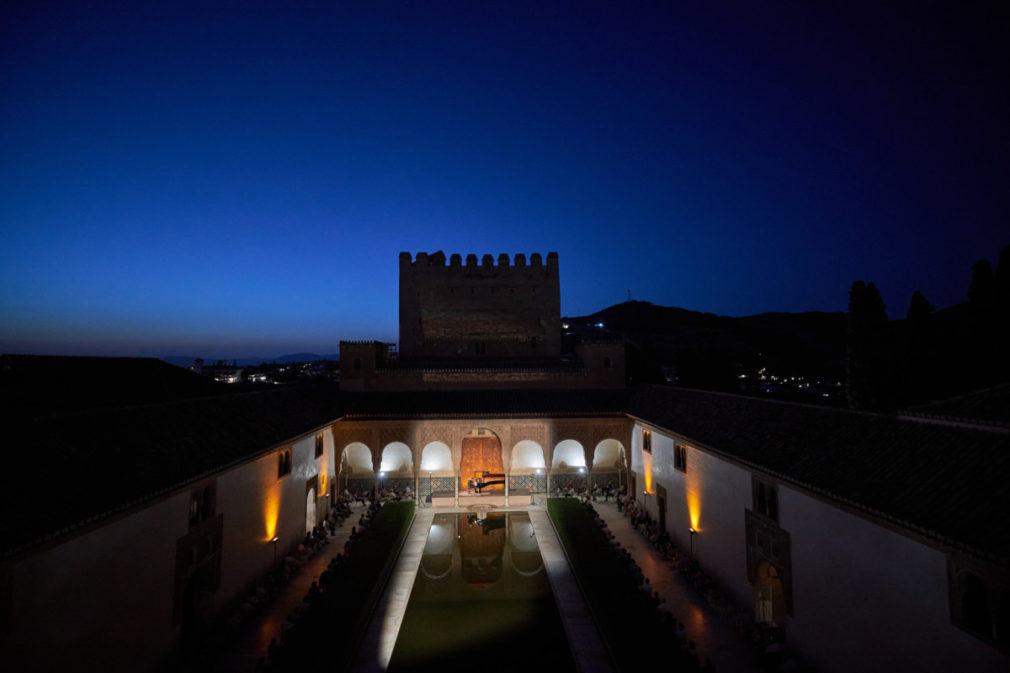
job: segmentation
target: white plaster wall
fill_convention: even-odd
[[[177,538],[188,532],[189,491],[167,498],[137,513],[19,561],[14,567],[10,633],[0,644],[0,670],[77,670],[123,672],[151,670],[175,647],[178,630],[173,626],[174,582]]]
[[[651,469],[653,494],[661,484],[667,492],[666,524],[668,532],[680,549],[689,551],[692,544],[689,528],[698,530],[693,542],[694,556],[709,574],[742,605],[749,606],[752,602],[752,590],[746,575],[745,509],[751,507],[751,473],[713,455],[688,445],[686,474],[674,468],[674,437],[653,430],[651,463],[648,455],[641,459],[643,471]],[[650,494],[647,505],[654,519],[658,519],[657,498]],[[637,453],[641,455],[641,427],[636,427],[633,442],[638,442]],[[646,499],[639,493],[640,502]]]
[[[792,574],[793,612],[786,620],[787,641],[822,671],[845,673],[852,671],[1008,671],[1007,657],[950,624],[946,555],[928,546],[780,484],[779,489],[779,525],[790,534]],[[745,510],[751,507],[751,471],[688,444],[686,474],[673,468],[673,437],[653,430],[651,455],[641,453],[641,427],[636,425],[632,438],[632,463],[639,476],[637,499],[657,518],[656,497],[642,495],[648,476],[654,493],[660,484],[667,490],[667,530],[684,551],[690,547],[688,528],[695,526],[694,553],[700,564],[739,604],[752,609],[753,595],[746,568]]]
[[[217,511],[224,514],[223,526],[221,586],[215,596],[215,610],[226,608],[253,583],[259,580],[271,568],[274,561],[274,546],[270,541],[275,534],[278,538],[277,557],[281,558],[304,538],[306,519],[306,481],[318,473],[318,461],[315,457],[314,433],[292,444],[292,472],[279,479],[277,475],[278,452],[274,451],[226,472],[218,480]]]
[[[794,602],[794,614],[787,620],[787,637],[813,661],[819,671],[831,672],[866,671],[1008,671],[1008,658],[951,624],[946,556],[938,550],[788,488],[779,487],[780,524],[791,534]]]

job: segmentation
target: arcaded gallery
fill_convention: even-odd
[[[3,357],[2,388],[12,414],[4,482],[3,554],[0,563],[0,670],[199,671],[184,654],[194,641],[243,649],[242,615],[265,578],[324,536],[331,572],[366,546],[389,499],[412,507],[401,537],[386,551],[391,565],[353,643],[330,647],[324,635],[310,641],[317,670],[395,671],[513,666],[509,648],[528,653],[524,670],[619,671],[618,649],[592,609],[597,592],[579,569],[578,552],[554,516],[554,498],[586,508],[630,567],[649,578],[656,609],[687,636],[634,644],[678,670],[898,671],[1006,671],[1010,665],[1010,527],[1005,482],[1010,470],[1010,428],[992,409],[1006,409],[1007,389],[986,391],[923,411],[874,414],[658,385],[627,387],[623,340],[591,337],[563,346],[558,254],[448,256],[440,252],[399,255],[399,342],[340,342],[340,383],[293,384],[237,393],[210,392],[201,376],[152,359]],[[308,647],[295,618],[261,651],[250,654],[247,670],[270,670],[281,648]],[[763,633],[774,659],[747,652],[747,637]],[[325,598],[344,614],[362,610],[337,594]],[[740,655],[717,636],[738,633]],[[313,577],[302,613],[322,590]],[[233,637],[207,640],[235,622]],[[239,670],[220,661],[201,670]],[[636,592],[613,578],[612,590]]]

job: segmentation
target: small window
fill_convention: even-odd
[[[315,457],[318,458],[323,455],[324,447],[323,434],[318,434],[315,438]]]
[[[475,341],[474,344],[474,354],[481,355],[486,354],[486,343],[482,341]]]
[[[687,447],[683,445],[674,444],[674,468],[680,471],[686,473],[687,469]]]
[[[643,452],[652,454],[651,437],[651,432],[643,429],[642,438],[642,446]]]
[[[612,365],[612,362],[610,357],[604,357],[603,360],[603,365],[604,369],[611,369]]]
[[[215,488],[213,484],[208,484],[201,489],[197,489],[191,492],[189,511],[189,526],[194,527],[214,517],[216,509],[215,496]]]
[[[352,367],[354,371],[357,371],[361,369],[361,362],[360,358],[354,358]]]
[[[753,511],[777,522],[778,516],[777,487],[769,483],[754,479],[753,482]]]
[[[537,339],[534,335],[534,337],[530,337],[529,340],[530,346],[532,350],[535,350],[537,346]]]
[[[278,454],[278,478],[284,477],[292,471],[292,453],[290,449],[286,450],[282,451]]]
[[[200,513],[201,509],[200,504],[200,494],[197,492],[193,492],[191,496],[189,515],[189,523],[190,527],[197,526],[200,522]]]
[[[954,623],[978,638],[1005,651],[1010,650],[1010,632],[1007,627],[1010,622],[1010,588],[1004,584],[1007,579],[1005,574],[1000,570],[991,568],[965,568],[963,562],[955,562],[952,577],[955,585],[951,587],[952,607],[952,615]]]

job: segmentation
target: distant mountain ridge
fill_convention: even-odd
[[[339,354],[321,354],[305,352],[301,353],[288,354],[273,358],[263,357],[231,358],[203,358],[204,364],[209,365],[215,364],[219,359],[228,363],[235,362],[238,367],[254,366],[264,363],[286,364],[296,362],[304,362],[324,360],[330,360],[335,361],[339,360]],[[190,356],[168,356],[159,358],[165,362],[187,369],[195,364],[196,357]]]
[[[838,376],[838,369],[845,356],[846,314],[842,312],[764,313],[741,317],[731,317],[673,307],[659,306],[646,301],[626,301],[589,315],[563,319],[573,337],[607,333],[626,338],[636,349],[629,364],[641,367],[633,376],[643,382],[656,377],[655,368],[673,368],[679,384],[710,389],[738,390],[738,374],[755,371],[765,366],[781,374],[827,375]]]

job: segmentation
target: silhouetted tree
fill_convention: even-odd
[[[1005,317],[1010,314],[1010,245],[1007,245],[1002,248],[999,260],[994,276],[994,290],[995,298],[998,309]]]
[[[852,409],[881,410],[892,408],[893,398],[891,391],[891,365],[886,308],[874,284],[856,280],[850,290],[847,332],[847,353],[848,357],[846,391],[848,404]]]
[[[900,392],[901,402],[922,401],[930,399],[935,388],[934,383],[936,379],[936,337],[932,320],[932,314],[935,308],[918,289],[913,293],[907,314],[901,341],[903,347],[899,349],[900,377]]]
[[[921,325],[928,322],[930,314],[936,309],[925,297],[919,290],[916,290],[912,296],[907,314],[907,320],[911,323],[915,323]]]
[[[994,274],[990,262],[985,259],[980,259],[973,266],[971,282],[967,292],[969,303],[981,310],[989,309],[994,299],[996,288]]]
[[[995,274],[989,261],[981,258],[973,265],[971,282],[967,291],[968,301],[966,319],[962,328],[962,337],[957,345],[957,351],[952,357],[962,362],[965,372],[964,378],[967,384],[974,387],[991,384],[1010,376],[1010,353],[1006,344],[1010,338],[1010,293],[1007,288],[1010,272],[1010,246],[1005,246],[1001,252],[999,264]]]

